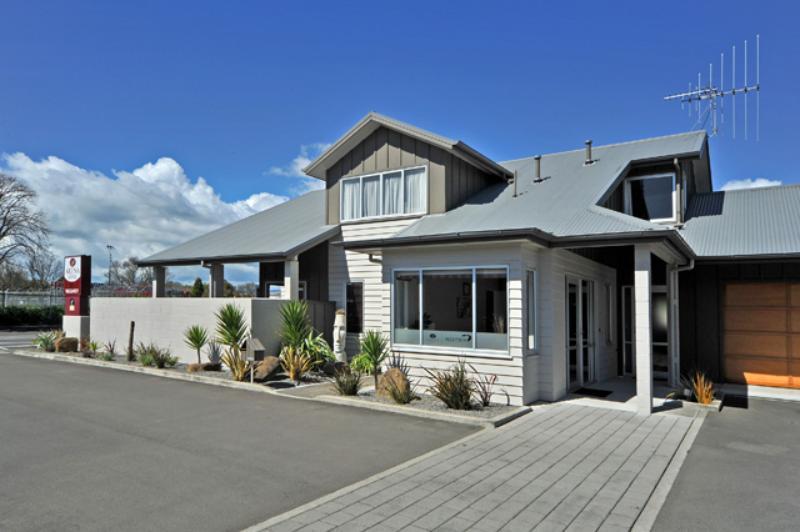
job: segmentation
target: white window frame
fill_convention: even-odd
[[[264,282],[265,299],[277,299],[281,300],[285,299],[283,291],[284,279],[278,279],[268,280]],[[307,300],[307,280],[301,280],[298,284],[298,298],[301,300]],[[270,298],[270,286],[281,286],[281,296],[277,298]]]
[[[672,201],[672,218],[657,218],[648,220],[655,223],[675,223],[677,220],[678,205],[677,200],[677,189],[676,176],[674,172],[667,172],[664,173],[638,176],[627,178],[624,185],[624,209],[626,214],[633,216],[632,200],[631,196],[630,183],[634,181],[639,181],[651,179],[667,178],[668,177],[672,179],[672,191],[671,195]]]
[[[394,219],[404,217],[414,217],[426,214],[428,210],[428,191],[429,185],[428,178],[429,174],[427,164],[371,173],[340,179],[340,194],[339,203],[340,221],[343,223],[358,222],[366,220]],[[415,212],[405,212],[406,171],[423,170],[424,181],[423,188],[423,207],[421,211]],[[400,202],[403,212],[383,215],[384,201],[384,176],[393,173],[401,172],[401,195]],[[374,216],[363,216],[363,179],[379,176],[380,185],[378,215]],[[358,211],[361,215],[359,217],[347,219],[343,218],[344,208],[344,183],[358,181]]]
[[[508,317],[510,313],[510,269],[508,265],[489,264],[485,265],[410,267],[399,267],[391,270],[390,328],[390,336],[393,349],[413,353],[423,353],[477,357],[510,359],[510,325]],[[448,347],[423,345],[424,325],[423,315],[424,305],[424,282],[423,273],[427,271],[464,271],[465,269],[471,271],[472,317],[472,347],[456,349]],[[476,296],[477,270],[493,270],[504,270],[506,277],[506,313],[507,319],[506,330],[506,350],[495,350],[476,347],[477,336],[476,331],[477,327]],[[397,272],[412,272],[419,275],[419,308],[418,312],[419,322],[419,344],[404,344],[395,342],[395,285]]]
[[[538,347],[537,343],[538,335],[538,311],[537,313],[539,288],[538,285],[538,271],[535,269],[528,269],[526,273],[526,281],[527,321],[527,348],[529,352],[535,352]]]

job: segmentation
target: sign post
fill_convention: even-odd
[[[65,257],[64,274],[64,290],[65,304],[63,322],[63,329],[66,336],[80,339],[88,338],[90,333],[89,302],[91,291],[91,256],[85,255]]]

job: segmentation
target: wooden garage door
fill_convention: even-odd
[[[725,375],[726,381],[756,385],[800,388],[800,283],[731,283],[726,285],[723,307],[723,346]]]

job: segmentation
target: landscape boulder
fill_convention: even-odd
[[[255,381],[264,381],[276,372],[281,366],[279,357],[273,356],[266,356],[261,360],[256,362],[254,368],[254,373],[253,377]]]
[[[380,378],[376,393],[379,398],[392,399],[391,390],[393,387],[402,393],[407,392],[410,385],[407,377],[403,371],[398,368],[389,368]]]
[[[321,371],[327,376],[331,377],[341,371],[349,371],[349,367],[347,363],[339,361],[332,361],[328,360],[320,367]]]
[[[56,347],[57,352],[77,352],[79,349],[79,342],[78,338],[72,337],[64,337],[58,340]]]

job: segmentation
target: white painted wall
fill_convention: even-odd
[[[232,303],[241,308],[253,336],[259,339],[265,347],[267,354],[278,354],[279,347],[280,308],[285,301],[250,298],[92,298],[90,333],[92,339],[101,342],[116,340],[118,350],[122,352],[127,348],[130,322],[135,321],[135,343],[152,342],[163,348],[167,348],[183,362],[196,362],[196,353],[184,344],[183,333],[189,326],[197,324],[206,327],[210,337],[214,335],[216,324],[215,314],[222,305]]]

